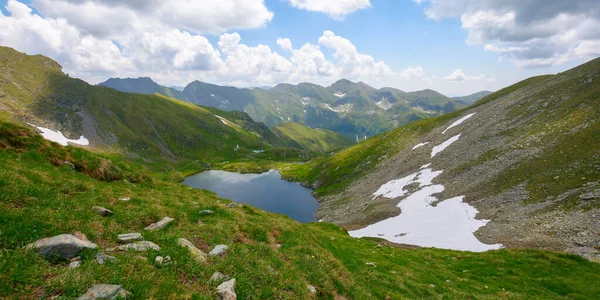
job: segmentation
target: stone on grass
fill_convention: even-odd
[[[119,234],[118,237],[119,241],[122,242],[129,242],[139,240],[143,240],[143,236],[139,233],[128,233],[124,234]]]
[[[168,217],[164,217],[161,221],[154,223],[146,227],[145,230],[152,231],[159,230],[163,228],[175,219]]]
[[[63,234],[53,237],[41,239],[26,246],[29,249],[33,248],[44,257],[57,257],[63,259],[69,259],[77,256],[83,249],[94,249],[98,247],[97,245],[91,242],[82,240],[70,234]]]
[[[316,294],[317,292],[316,288],[315,287],[311,285],[307,285],[307,287],[311,294]]]
[[[365,263],[367,266],[376,267],[375,263],[371,262],[367,262]]]
[[[190,253],[191,256],[198,262],[205,262],[207,258],[207,254],[193,245],[190,241],[179,237],[178,242],[177,242],[179,246],[186,247]]]
[[[208,284],[220,283],[231,279],[231,277],[222,273],[217,271],[217,272],[214,273],[209,280]]]
[[[211,210],[203,210],[198,214],[203,215],[209,215],[215,213]]]
[[[223,256],[226,252],[228,248],[228,246],[226,245],[218,245],[214,247],[213,250],[210,251],[209,255],[212,256]]]
[[[82,262],[79,258],[78,260],[72,260],[69,265],[70,270],[71,269],[75,269],[81,266]]]
[[[591,192],[587,193],[586,193],[579,196],[580,199],[585,200],[590,200],[595,198],[595,193]]]
[[[120,250],[129,251],[131,250],[136,251],[145,251],[152,250],[159,251],[161,250],[159,246],[152,242],[148,241],[141,241],[133,243],[132,243],[120,246],[119,245],[116,249]]]
[[[95,259],[98,264],[102,265],[106,262],[118,262],[119,260],[115,257],[108,255],[104,253],[97,253],[95,257]]]
[[[97,206],[93,206],[92,209],[100,215],[104,217],[106,217],[110,216],[114,214],[112,211],[107,209],[103,207]]]
[[[220,300],[235,300],[237,299],[237,295],[235,291],[236,282],[235,278],[230,280],[222,283],[217,287],[217,293],[219,297]]]
[[[123,299],[127,297],[130,293],[124,289],[119,285],[97,284],[91,287],[84,295],[80,296],[77,300],[82,300],[105,299],[111,299],[109,300],[118,299]]]
[[[169,265],[171,263],[171,259],[170,256],[164,256],[166,257],[158,256],[155,258],[155,262],[158,266]]]
[[[121,201],[128,201],[132,198],[128,197],[122,197],[118,199]]]

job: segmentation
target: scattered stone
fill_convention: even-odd
[[[88,241],[82,240],[73,235],[67,234],[63,234],[57,236],[41,239],[26,246],[29,249],[33,248],[44,257],[58,257],[64,259],[69,259],[75,257],[81,251],[84,249],[94,249],[98,247],[97,245]]]
[[[215,213],[211,210],[203,210],[198,213],[202,216],[203,215],[209,215]]]
[[[591,192],[587,193],[586,193],[579,196],[580,199],[585,200],[590,200],[595,198],[595,193]]]
[[[230,203],[225,206],[228,208],[235,208],[239,206],[235,203]]]
[[[310,285],[307,286],[307,287],[311,294],[316,294],[317,292],[316,288],[314,286]]]
[[[105,264],[105,262],[118,262],[119,260],[115,257],[108,255],[104,253],[97,253],[95,257],[96,262],[101,265]]]
[[[107,208],[97,206],[93,206],[92,209],[98,213],[100,215],[104,217],[106,217],[110,216],[114,214],[111,210],[105,209]]]
[[[226,251],[227,251],[228,247],[227,245],[217,245],[210,251],[209,255],[212,256],[221,256],[225,255]]]
[[[368,263],[364,263],[369,266],[376,267],[375,263],[371,262],[366,262]]]
[[[208,282],[209,284],[220,283],[224,281],[227,281],[231,279],[231,277],[222,273],[217,271],[211,277]]]
[[[63,164],[71,168],[71,169],[75,169],[76,168],[74,164],[72,162],[68,161],[64,161]]]
[[[437,287],[433,284],[429,284],[429,287],[433,288]]]
[[[458,259],[456,257],[452,257],[451,260],[455,261]]]
[[[145,230],[152,231],[159,230],[163,228],[175,219],[168,217],[164,217],[161,221],[154,223],[146,227]]]
[[[90,241],[85,234],[82,233],[78,231],[74,231],[73,233],[73,237],[74,236],[79,239],[83,241],[90,242]]]
[[[130,201],[131,198],[129,197],[122,197],[118,199],[121,201]]]
[[[115,249],[129,251],[131,250],[136,251],[146,251],[150,250],[161,251],[160,247],[152,242],[146,241],[141,241],[133,243],[132,243],[120,246]]]
[[[222,300],[235,300],[237,299],[237,295],[235,291],[236,282],[235,278],[228,281],[226,281],[220,284],[217,288],[217,294],[219,295],[219,299]]]
[[[69,267],[70,269],[74,269],[80,267],[82,263],[81,257],[78,256],[73,258],[70,261]]]
[[[124,234],[119,234],[118,237],[119,241],[122,242],[129,242],[139,240],[143,240],[143,236],[139,233],[128,233]]]
[[[280,248],[283,246],[280,244],[276,244],[276,248]]]
[[[198,262],[205,262],[207,258],[207,254],[193,245],[190,241],[187,240],[179,237],[178,241],[178,245],[184,247],[186,247],[194,259]]]
[[[451,280],[446,280],[446,283],[451,283]]]
[[[157,256],[155,259],[155,264],[162,266],[164,262],[164,258],[161,256]]]
[[[91,287],[84,295],[80,296],[77,300],[82,300],[105,299],[111,299],[109,300],[118,299],[125,299],[130,294],[128,291],[124,290],[122,286],[118,285],[96,284]]]

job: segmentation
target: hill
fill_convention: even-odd
[[[277,135],[283,138],[290,138],[300,144],[302,148],[317,152],[327,152],[352,145],[353,141],[339,134],[332,131],[320,129],[312,129],[297,123],[288,122],[281,126],[272,128],[272,131]]]
[[[368,228],[355,233],[360,234],[375,228],[387,239],[397,241],[410,240],[411,234],[391,236],[381,226],[383,220],[401,221],[403,217],[400,210],[416,198],[432,202],[430,208],[438,206],[449,208],[450,203],[468,203],[468,210],[476,209],[471,217],[489,221],[486,226],[477,225],[475,235],[481,242],[491,245],[500,243],[507,247],[529,247],[566,250],[598,258],[600,223],[596,221],[600,212],[600,134],[600,59],[596,59],[571,70],[555,75],[534,77],[486,96],[470,107],[439,117],[418,121],[372,138],[329,157],[289,171],[288,176],[317,188],[321,203],[319,218],[354,229]],[[418,198],[431,189],[436,190],[426,198]]]
[[[482,91],[466,96],[458,97],[454,97],[452,98],[463,103],[470,105],[483,98],[484,97],[489,95],[493,93],[494,92],[488,91]]]
[[[357,83],[342,79],[327,87],[309,83],[301,83],[297,85],[281,84],[269,89],[259,88],[249,89],[221,86],[195,81],[188,85],[178,99],[201,105],[214,107],[228,111],[236,110],[246,112],[255,120],[265,123],[269,127],[280,126],[287,122],[296,122],[308,127],[328,129],[342,134],[351,139],[369,137],[415,120],[427,118],[450,112],[465,107],[465,103],[445,96],[432,90],[417,91],[409,93],[390,88],[376,89],[362,82]],[[115,83],[112,87],[124,91],[143,92],[146,80],[138,79],[140,88],[136,89],[124,89]],[[154,93],[159,88],[147,89],[147,93]]]
[[[148,94],[151,95],[157,93],[159,93],[172,98],[179,99],[185,99],[185,96],[183,92],[175,88],[165,87],[160,85],[156,83],[151,79],[147,77],[141,77],[136,79],[134,78],[111,78],[104,82],[98,84],[98,86],[103,86],[112,88],[123,92],[132,93]]]
[[[240,299],[306,299],[310,298],[339,299],[461,298],[490,299],[499,298],[592,299],[599,294],[600,266],[577,256],[537,250],[502,250],[478,253],[400,247],[374,239],[355,239],[335,225],[323,223],[300,224],[284,216],[265,212],[247,205],[235,205],[210,193],[152,177],[136,166],[111,162],[110,158],[81,149],[50,144],[30,129],[0,122],[0,212],[0,297],[8,299],[53,298],[73,299],[83,294],[94,284],[118,284],[131,293],[128,298],[141,299],[156,298],[214,299],[217,295],[216,287],[224,279],[208,282],[216,271],[236,279],[235,291]],[[23,245],[56,235],[74,233],[88,238],[99,247],[81,252],[78,267],[56,257],[47,259]],[[109,250],[120,245],[116,235],[131,232],[141,232],[145,241],[155,243],[161,250],[137,251]],[[178,244],[181,237],[195,248],[206,253],[219,244],[228,245],[224,256],[209,256],[203,260]],[[143,229],[166,216],[175,219],[163,229],[155,231]],[[104,216],[93,210],[94,205],[109,209],[113,214]],[[172,258],[170,263],[156,263],[157,256]],[[200,214],[208,208],[213,214]]]

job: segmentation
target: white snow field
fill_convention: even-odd
[[[443,131],[442,134],[445,134],[448,130],[461,124],[468,119],[472,117],[476,113],[471,113],[456,121]]]
[[[34,125],[35,124],[26,123],[29,125],[37,128],[41,133],[41,135],[46,139],[58,143],[63,146],[67,146],[69,143],[86,146],[89,145],[89,141],[82,135],[78,140],[72,140],[67,138],[59,131],[54,131],[50,129]]]
[[[428,142],[424,142],[426,143],[420,143],[416,145],[411,149],[414,150],[415,150],[419,148],[427,145],[428,144],[430,143]]]
[[[453,143],[457,141],[460,138],[461,134],[459,134],[445,141],[441,144],[432,148],[431,156],[432,158],[444,150]]]

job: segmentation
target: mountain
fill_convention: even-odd
[[[359,230],[355,234],[371,233],[395,242],[410,239],[409,229],[396,228],[398,232],[390,236],[382,226],[382,220],[399,220],[411,217],[409,203],[425,199],[436,205],[448,210],[462,198],[470,206],[463,211],[478,210],[477,219],[486,219],[491,221],[474,233],[485,244],[519,248],[538,248],[566,250],[592,257],[600,257],[596,249],[600,242],[600,223],[596,220],[600,213],[600,70],[600,58],[559,74],[531,78],[486,96],[468,108],[426,120],[420,120],[374,137],[327,158],[316,160],[286,175],[316,188],[321,202],[319,218],[353,229],[368,228]],[[429,190],[435,190],[432,198],[419,198]],[[429,232],[443,231],[442,227]],[[408,214],[403,217],[404,208]]]
[[[320,129],[312,129],[297,123],[291,122],[284,123],[284,125],[272,128],[272,131],[283,139],[290,138],[300,144],[300,148],[307,149],[316,152],[327,152],[354,144],[353,141],[336,132]]]
[[[112,88],[120,91],[129,93],[152,94],[159,93],[172,98],[181,99],[185,99],[183,92],[175,88],[171,88],[162,86],[154,82],[151,78],[145,77],[141,77],[139,78],[111,78],[104,82],[98,84],[98,86],[103,86]]]
[[[400,299],[441,298],[524,299],[594,299],[600,292],[600,265],[569,254],[535,250],[507,249],[477,253],[393,245],[378,239],[354,239],[338,226],[325,223],[300,224],[285,216],[266,212],[248,205],[235,204],[208,191],[194,189],[147,174],[143,166],[113,162],[114,158],[73,147],[63,147],[47,142],[30,129],[0,122],[0,250],[0,298],[15,299],[78,298],[94,284],[120,285],[129,292],[128,299],[215,299],[217,286],[224,280],[210,280],[217,271],[236,279],[235,291],[240,299]],[[81,251],[79,268],[69,261],[54,257],[47,260],[24,245],[61,234],[84,235],[99,248]],[[145,241],[160,246],[160,251],[108,251],[120,245],[117,234],[140,231]],[[228,245],[225,256],[210,256],[203,261],[192,254],[211,251],[217,245]],[[175,219],[162,230],[152,231],[143,229],[167,216]],[[193,252],[181,246],[181,239],[185,239],[197,249]],[[95,211],[99,207],[109,209],[113,214],[104,216]],[[172,258],[169,264],[156,263],[157,256]],[[200,210],[211,210],[213,214],[200,214]],[[97,262],[98,258],[105,258],[102,264]]]
[[[309,83],[301,83],[297,85],[281,84],[269,89],[260,88],[248,89],[240,89],[233,87],[220,86],[197,81],[191,82],[177,98],[199,105],[215,107],[227,111],[237,110],[247,112],[254,120],[265,123],[269,127],[282,125],[287,122],[296,122],[308,127],[328,129],[342,134],[351,139],[369,137],[415,120],[427,118],[450,112],[465,107],[465,103],[445,96],[432,90],[427,90],[407,93],[393,88],[385,88],[378,90],[362,82],[355,83],[348,80],[342,79],[327,87]],[[146,93],[161,92],[150,88]],[[141,92],[142,88],[125,90]],[[123,90],[120,86],[112,85],[113,88]]]
[[[456,100],[469,105],[474,103],[484,97],[489,95],[493,93],[494,92],[488,91],[481,91],[467,96],[455,97],[452,98]]]
[[[93,86],[64,74],[57,63],[43,56],[29,56],[6,47],[0,47],[0,117],[5,120],[32,124],[62,132],[67,138],[76,139],[83,136],[89,140],[91,148],[125,154],[133,159],[144,161],[148,165],[163,166],[164,162],[179,163],[198,160],[197,165],[208,167],[211,163],[246,158],[259,157],[263,159],[276,158],[279,153],[285,153],[288,158],[293,155],[307,157],[300,149],[278,152],[275,148],[298,146],[291,138],[274,134],[264,124],[255,122],[243,112],[227,112],[207,107],[203,107],[167,97],[161,94],[151,95],[121,92],[114,89],[100,86]],[[149,87],[154,86],[150,80],[138,79],[133,82],[147,82]],[[257,154],[252,151],[257,149],[269,151]]]

